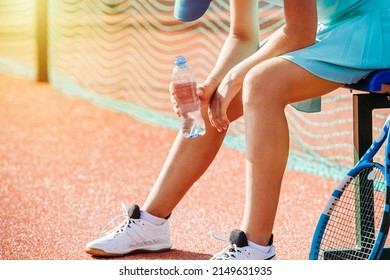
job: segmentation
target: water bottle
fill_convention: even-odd
[[[172,73],[173,88],[178,102],[181,116],[181,128],[184,138],[195,138],[198,136],[204,135],[206,131],[205,127],[205,123],[200,111],[200,101],[198,96],[196,93],[196,86],[195,73],[187,63],[185,56],[177,56],[175,62],[175,66]]]

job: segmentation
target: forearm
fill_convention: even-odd
[[[307,38],[300,36],[296,34],[291,34],[283,28],[276,31],[268,41],[268,42],[237,66],[238,72],[244,75],[252,68],[256,65],[266,60],[280,55],[289,52],[304,48],[314,43],[314,40],[311,38]]]
[[[258,40],[252,39],[246,39],[240,38],[234,35],[230,34],[226,40],[223,46],[218,58],[215,66],[209,75],[208,79],[214,79],[220,83],[227,73],[235,66],[252,55],[257,51],[258,47]]]

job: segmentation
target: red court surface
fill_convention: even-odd
[[[68,97],[52,89],[49,84],[18,78],[0,75],[0,247],[0,260],[88,260],[95,259],[84,252],[85,244],[98,236],[104,225],[112,218],[120,213],[120,203],[143,203],[161,168],[177,132],[138,121],[128,115],[95,105],[86,100]],[[227,236],[231,229],[239,227],[244,205],[245,155],[241,152],[223,146],[215,161],[207,172],[192,188],[169,218],[171,222],[173,249],[164,253],[141,253],[124,257],[119,259],[160,259],[175,260],[209,259],[212,255],[227,245],[214,239],[209,232],[214,231]],[[312,235],[319,215],[335,182],[319,177],[291,171],[286,171],[274,232],[278,258],[284,260],[304,260],[308,258]]]

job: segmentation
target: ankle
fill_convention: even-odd
[[[162,218],[151,214],[145,211],[141,211],[141,213],[140,218],[148,222],[152,223],[156,225],[160,225],[164,223],[167,220],[164,218]]]
[[[248,241],[248,246],[256,250],[257,251],[264,253],[268,253],[270,251],[271,247],[271,245],[260,245],[253,242],[249,240]]]

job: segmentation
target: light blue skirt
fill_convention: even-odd
[[[316,43],[309,47],[279,56],[291,61],[299,65],[315,75],[324,79],[344,84],[349,84],[356,83],[373,71],[379,69],[386,69],[390,68],[390,0],[365,0],[362,4],[355,7],[339,17],[330,21],[319,24]],[[292,105],[299,110],[309,112],[313,112],[320,111],[320,98],[317,98],[296,103]]]

